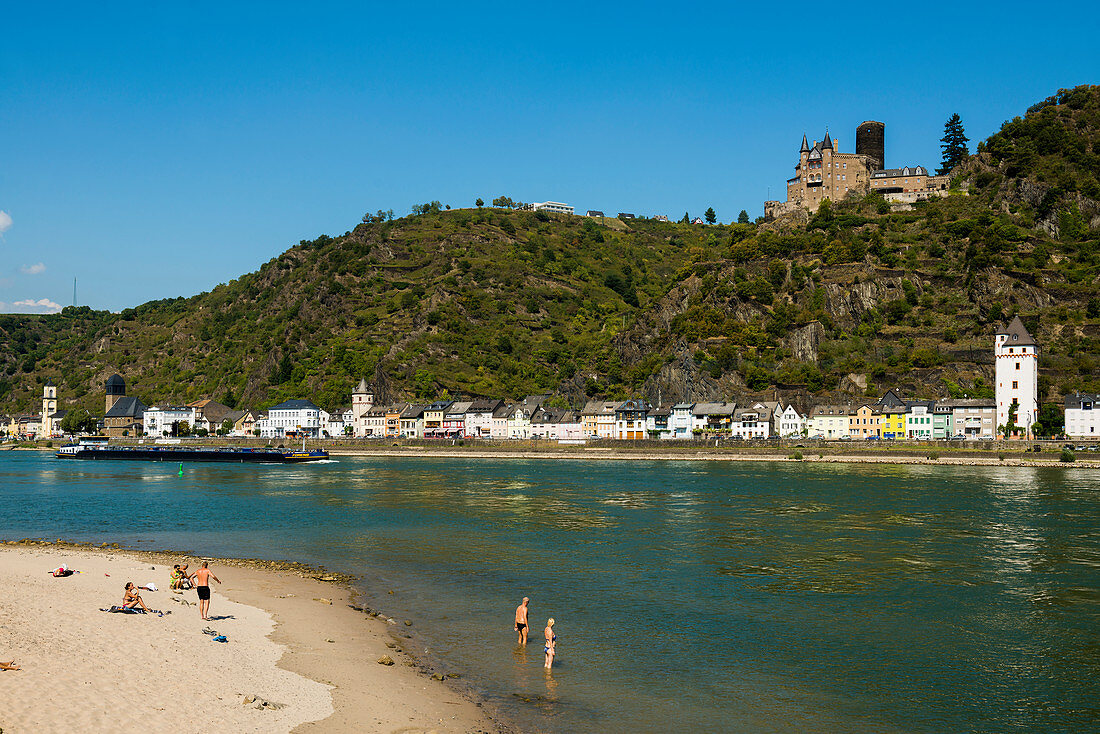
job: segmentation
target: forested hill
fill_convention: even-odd
[[[260,408],[290,397],[310,397],[327,409],[347,404],[352,386],[363,376],[374,382],[382,399],[555,393],[564,405],[592,396],[640,396],[659,401],[782,394],[800,401],[879,393],[893,385],[919,397],[987,393],[992,384],[991,334],[1001,322],[1018,312],[1043,346],[1040,389],[1049,401],[1075,389],[1100,391],[1100,284],[1100,185],[1100,86],[1062,91],[1006,124],[952,174],[952,196],[898,212],[877,196],[825,206],[808,220],[714,226],[592,219],[488,208],[428,212],[392,221],[377,217],[342,235],[303,242],[249,274],[198,296],[152,302],[115,314],[73,307],[56,316],[0,316],[0,411],[36,410],[43,381],[55,381],[64,407],[70,400],[101,412],[104,379],[117,371],[146,403],[211,398]]]

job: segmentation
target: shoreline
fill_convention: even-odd
[[[680,461],[778,462],[795,463],[993,466],[1100,469],[1100,452],[1077,452],[1073,462],[1060,461],[1061,442],[1046,442],[1040,454],[1025,450],[1038,442],[990,442],[978,448],[934,444],[889,444],[878,446],[850,446],[791,439],[789,445],[741,446],[724,442],[719,448],[709,443],[695,443],[687,445],[632,445],[627,442],[586,446],[561,446],[555,443],[526,441],[462,444],[439,443],[422,440],[395,439],[383,441],[358,439],[308,440],[308,447],[326,449],[332,457],[349,456],[359,457],[536,460]],[[269,441],[252,439],[186,439],[183,446],[196,447],[237,445],[249,447],[266,446]],[[55,451],[57,446],[0,446],[0,451]],[[139,445],[135,439],[114,440],[119,445]]]
[[[485,710],[475,691],[425,653],[412,625],[361,605],[352,583],[358,578],[297,562],[205,557],[224,584],[214,584],[210,623],[199,620],[194,591],[176,595],[166,589],[172,564],[186,562],[194,569],[203,561],[192,553],[128,548],[115,543],[89,543],[26,538],[0,541],[0,564],[8,584],[8,609],[0,610],[0,653],[15,658],[23,670],[5,674],[5,687],[12,692],[25,685],[28,700],[35,700],[32,692],[59,685],[58,675],[82,676],[83,655],[94,654],[96,667],[148,668],[153,677],[163,672],[154,659],[171,649],[201,669],[209,665],[225,678],[223,686],[247,686],[261,689],[207,691],[219,700],[207,721],[172,720],[173,731],[214,730],[233,722],[254,731],[322,733],[351,731],[454,732],[513,733],[517,729]],[[171,669],[155,697],[127,677],[78,682],[97,692],[85,730],[96,730],[101,722],[123,719],[134,709],[162,712],[164,717],[193,715],[190,708],[173,710],[172,699],[188,700],[190,692],[172,690]],[[0,714],[0,731],[71,731],[71,710],[36,701],[32,709]],[[58,649],[50,645],[38,624],[60,624],[24,618],[21,597],[30,608],[37,600],[52,611],[72,616],[71,627],[84,631],[75,644]],[[98,608],[114,604],[124,575],[139,584],[153,579],[161,590],[141,593],[147,605],[173,614],[169,616],[99,614]],[[254,704],[242,705],[242,693],[279,703],[282,710],[254,710]],[[62,563],[87,572],[64,579],[54,578],[45,571]],[[202,627],[211,626],[231,639],[228,645],[208,645]],[[101,636],[132,628],[135,640],[116,645]],[[265,693],[264,682],[279,679],[278,693]],[[187,682],[206,676],[189,669]],[[26,577],[26,566],[34,566],[35,577]],[[103,569],[120,571],[109,578]],[[112,661],[112,654],[131,656]],[[393,663],[378,663],[386,655]]]
[[[878,454],[828,454],[813,448],[796,448],[749,454],[717,451],[681,449],[673,451],[625,450],[610,447],[581,450],[510,450],[461,449],[410,445],[377,449],[335,447],[328,449],[331,456],[379,457],[392,458],[445,458],[542,460],[671,461],[704,461],[851,464],[945,465],[964,466],[995,466],[1099,469],[1100,463],[1089,458],[1072,462],[1063,462],[1058,459],[1021,458],[1006,455],[1006,458],[977,456],[945,456],[935,450],[929,450],[925,456]],[[796,452],[802,454],[802,458],[792,458]]]

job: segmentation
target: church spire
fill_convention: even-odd
[[[828,149],[833,151],[834,147],[827,128],[825,137],[822,143],[821,148],[823,150]]]

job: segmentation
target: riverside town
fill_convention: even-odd
[[[181,406],[154,404],[151,408],[134,396],[126,396],[125,380],[115,373],[106,382],[105,420],[93,429],[117,438],[202,436],[259,437],[267,439],[328,438],[480,439],[491,440],[532,439],[575,443],[602,439],[634,441],[644,439],[673,440],[703,439],[762,440],[777,438],[806,438],[845,441],[1031,439],[1043,434],[1087,439],[1099,437],[1100,409],[1092,410],[1100,396],[1076,394],[1065,398],[1065,427],[1046,432],[1040,422],[1037,381],[1040,348],[1018,316],[996,334],[993,347],[997,375],[992,398],[977,397],[914,399],[891,389],[877,399],[843,404],[796,405],[779,401],[680,402],[654,406],[641,399],[618,401],[593,400],[576,409],[551,407],[548,395],[530,395],[515,403],[504,399],[437,400],[428,404],[402,403],[376,404],[372,389],[363,378],[351,395],[351,406],[325,410],[306,398],[287,400],[264,411],[231,408],[208,398]],[[68,411],[57,410],[57,387],[45,385],[41,414],[5,418],[5,432],[23,439],[63,437],[62,423]]]

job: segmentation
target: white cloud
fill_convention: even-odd
[[[12,226],[12,218],[6,211],[0,210],[0,236]]]
[[[41,262],[28,266],[25,265],[21,267],[21,272],[30,275],[36,275],[40,274],[46,270],[46,266]]]
[[[46,298],[42,298],[37,300],[29,299],[17,301],[10,304],[0,301],[0,313],[28,313],[41,314],[58,313],[62,310],[62,306]]]

